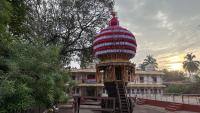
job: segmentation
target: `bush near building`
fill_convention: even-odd
[[[199,76],[195,76],[196,80],[195,82],[191,82],[188,84],[173,84],[169,85],[165,90],[165,93],[171,93],[186,94],[200,94],[200,86],[199,88],[200,84],[200,77]]]

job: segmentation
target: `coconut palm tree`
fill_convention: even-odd
[[[141,63],[141,67],[144,71],[145,67],[146,66],[150,64],[154,66],[156,68],[158,68],[158,64],[155,58],[154,59],[152,55],[147,55],[142,64]]]
[[[185,57],[184,56],[185,60],[183,63],[183,68],[184,68],[186,72],[188,72],[191,77],[191,74],[197,72],[199,69],[200,61],[194,60],[194,59],[196,56],[191,53],[188,53]]]

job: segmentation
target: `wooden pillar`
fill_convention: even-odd
[[[124,64],[123,68],[124,74],[124,81],[127,82],[128,81],[128,77],[127,68]]]
[[[97,66],[96,67],[96,82],[99,83],[99,70]]]
[[[112,70],[111,74],[112,76],[112,80],[115,80],[116,79],[115,74],[115,67],[116,66],[112,65]]]

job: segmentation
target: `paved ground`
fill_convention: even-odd
[[[153,106],[141,105],[137,105],[134,109],[133,113],[198,113],[196,112],[192,112],[184,111],[180,111],[172,112],[164,110],[164,108],[157,107]],[[80,112],[78,113],[102,113],[100,112],[96,112],[89,110],[80,110]],[[70,110],[61,110],[63,111],[58,113],[74,113]]]
[[[156,109],[149,106],[143,105],[137,105],[134,109],[133,113],[168,113],[166,112],[165,111],[164,109],[160,109],[156,108]],[[170,112],[169,111],[169,113],[170,113]]]
[[[153,106],[141,105],[137,105],[134,110],[133,113],[197,113],[195,112],[181,111],[177,111],[173,112],[167,111],[163,108]]]
[[[166,95],[162,95],[158,94],[155,96],[156,95],[145,94],[143,95],[139,95],[136,97],[141,98],[155,100],[166,101],[171,102],[182,103],[189,104],[200,105],[200,98],[197,94],[197,96],[183,96],[183,100],[182,101],[182,96],[178,96]],[[132,97],[135,97],[133,94]]]

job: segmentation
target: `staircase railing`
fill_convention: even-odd
[[[121,109],[119,109],[121,113],[122,111],[121,100],[119,90],[118,82],[115,82],[117,91],[119,103],[119,107]]]
[[[128,92],[127,94],[127,89],[125,85],[125,82],[122,82],[124,90],[125,90],[125,94],[126,100],[128,107],[128,113],[130,113],[130,101],[129,101],[127,96]]]

